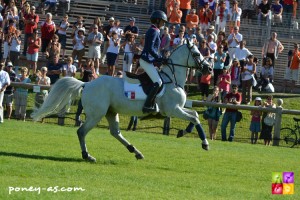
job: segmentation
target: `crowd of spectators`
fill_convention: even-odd
[[[0,41],[0,48],[4,50],[0,55],[3,64],[11,76],[10,65],[14,66],[16,72],[11,77],[12,82],[30,77],[33,82],[44,85],[53,84],[62,76],[75,76],[76,69],[83,73],[88,69],[93,80],[98,77],[102,66],[107,65],[106,75],[116,76],[116,67],[119,63],[119,55],[123,53],[122,70],[137,73],[139,65],[138,60],[143,48],[144,36],[136,25],[134,17],[129,18],[126,26],[120,20],[110,17],[107,24],[103,24],[100,18],[96,17],[88,29],[83,16],[78,16],[76,22],[72,24],[69,22],[70,0],[52,0],[42,1],[38,8],[25,1],[6,0],[1,2],[0,8],[1,12],[0,21],[2,27]],[[234,1],[224,0],[199,0],[196,7],[191,6],[191,0],[165,0],[165,7],[169,23],[161,31],[161,41],[160,52],[164,57],[168,57],[173,49],[184,43],[186,39],[197,45],[202,55],[211,62],[214,67],[214,74],[200,74],[191,70],[186,81],[198,83],[204,100],[209,99],[208,89],[211,82],[221,95],[220,101],[224,102],[227,94],[231,92],[231,86],[236,85],[242,89],[241,104],[249,104],[252,100],[252,86],[259,85],[262,89],[274,81],[274,73],[275,61],[284,48],[278,39],[276,32],[272,33],[272,37],[262,46],[263,64],[259,79],[256,74],[257,55],[253,55],[246,47],[246,41],[240,29],[241,18],[245,18],[245,24],[257,19],[258,23],[263,26],[265,21],[279,25],[284,22],[290,23],[296,16],[297,1],[277,0],[273,3],[267,0],[258,1],[248,0]],[[292,61],[293,68],[287,71],[286,80],[292,75],[292,90],[294,89],[296,74],[295,70],[299,68],[299,62]],[[53,15],[58,16],[57,2],[61,4],[62,12],[61,20],[57,24],[53,20]],[[20,67],[19,59],[23,54],[28,61],[25,68]],[[38,59],[47,59],[47,66],[39,70],[42,66],[37,66]],[[72,41],[72,52],[70,56],[66,54],[67,41]],[[46,12],[44,21],[40,22],[40,16],[36,13],[36,9],[41,9],[42,13]],[[38,94],[39,104],[48,95],[43,91]],[[21,119],[26,118],[21,108],[17,116]],[[290,55],[290,61],[294,59],[298,52],[292,51]],[[24,77],[20,79],[19,70],[25,72]],[[9,112],[11,104],[8,103],[8,117],[11,118]],[[66,33],[71,30],[71,37]],[[20,38],[23,32],[24,39]],[[268,21],[271,15],[272,20]],[[86,55],[86,62],[83,61]]]

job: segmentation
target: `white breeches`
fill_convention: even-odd
[[[148,75],[150,78],[155,84],[156,81],[159,85],[160,86],[162,85],[162,81],[158,73],[158,72],[155,67],[152,63],[149,63],[145,61],[142,59],[138,60],[140,61],[140,67],[144,69],[144,70]]]

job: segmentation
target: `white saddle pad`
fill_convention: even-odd
[[[145,100],[147,97],[147,95],[145,94],[139,81],[135,79],[127,78],[129,77],[124,76],[124,93],[127,98],[131,100]],[[160,98],[165,92],[165,86],[163,83],[162,89],[156,96],[156,98]]]

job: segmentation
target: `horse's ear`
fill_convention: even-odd
[[[189,48],[191,46],[190,41],[190,40],[186,38],[186,41]]]

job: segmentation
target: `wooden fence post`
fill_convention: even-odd
[[[281,125],[282,117],[282,112],[283,108],[282,107],[283,101],[282,99],[278,99],[277,102],[276,115],[274,128],[273,145],[274,146],[279,146],[280,136]]]

